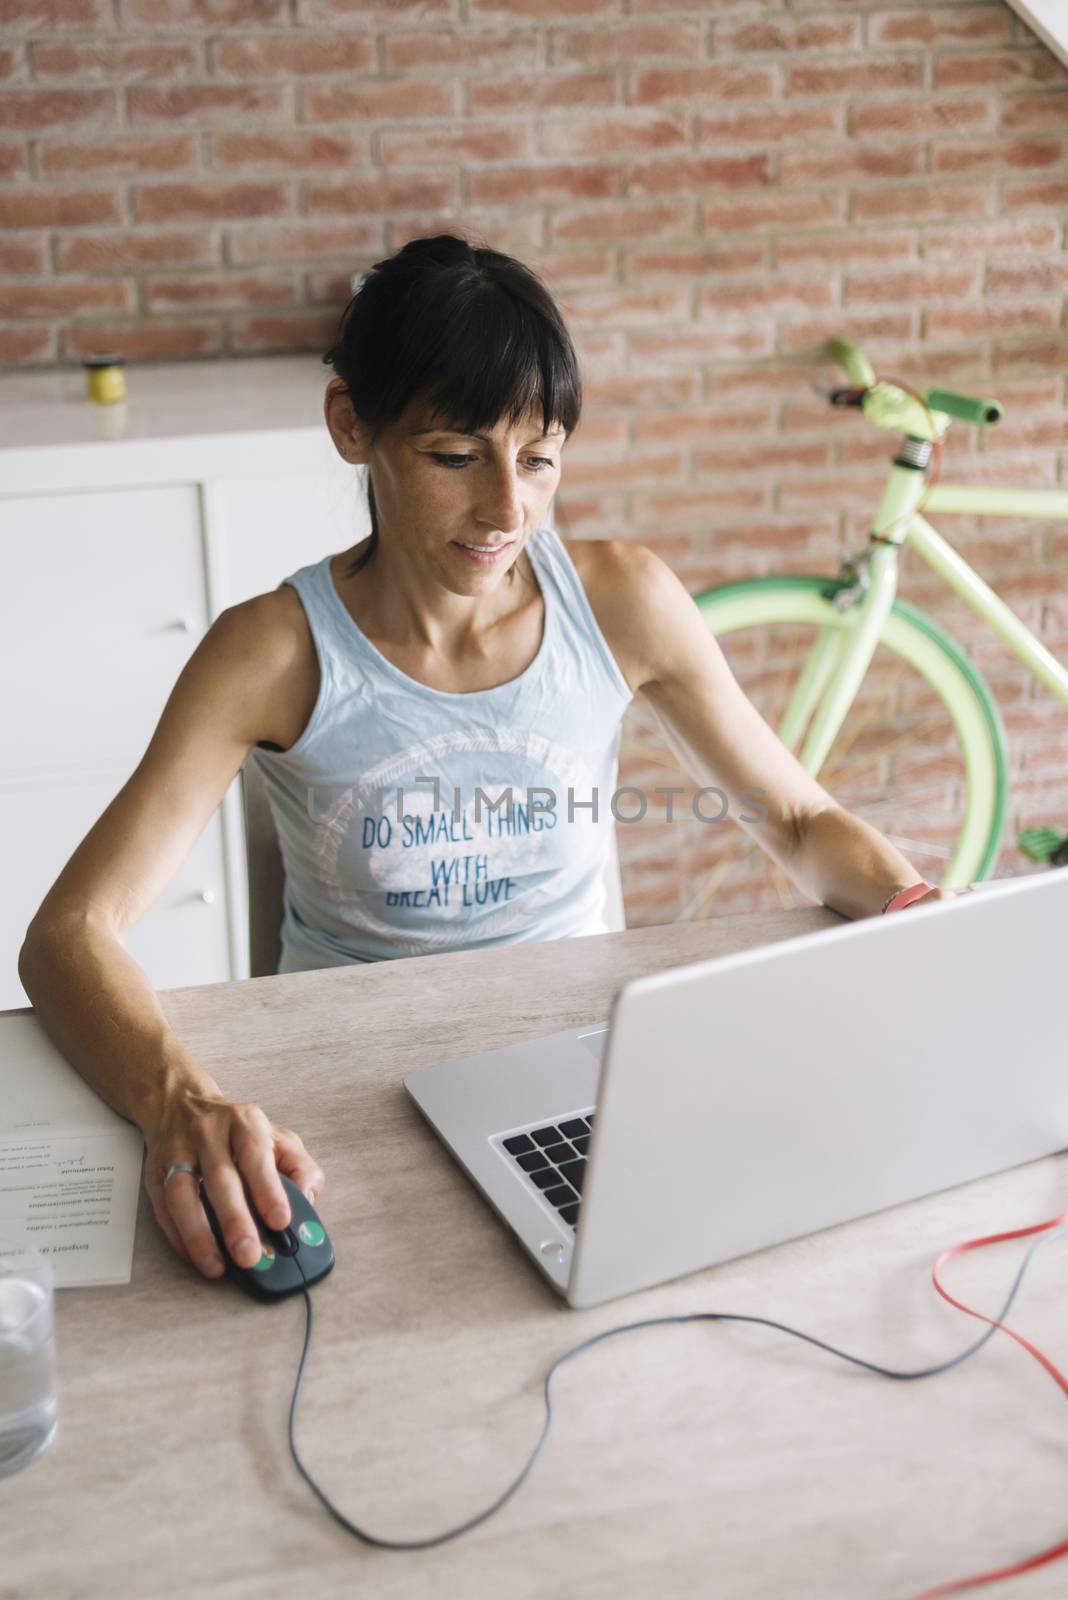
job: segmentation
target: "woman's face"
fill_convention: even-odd
[[[543,518],[559,482],[564,430],[554,423],[546,435],[541,411],[527,415],[514,427],[505,421],[477,436],[450,431],[447,422],[416,403],[368,446],[349,407],[350,429],[343,446],[333,425],[330,429],[347,460],[367,461],[372,475],[381,542],[388,559],[395,553],[409,570],[420,570],[454,593],[475,595],[495,586],[515,562],[528,538]]]

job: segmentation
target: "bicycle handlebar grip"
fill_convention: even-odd
[[[869,361],[857,347],[845,340],[832,340],[825,345],[825,355],[840,364],[853,384],[860,387],[869,387],[875,383],[875,373]]]
[[[979,425],[992,425],[999,421],[1003,414],[1003,408],[997,401],[990,399],[978,399],[939,389],[929,389],[924,396],[930,409]]]

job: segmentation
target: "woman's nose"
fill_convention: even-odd
[[[492,486],[479,510],[479,520],[492,524],[495,529],[505,534],[514,534],[520,531],[522,522],[522,507],[519,483],[513,466],[501,467],[494,475]]]

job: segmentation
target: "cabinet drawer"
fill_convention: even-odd
[[[205,630],[207,618],[198,491],[192,485],[0,499],[0,560],[5,578],[0,597],[0,778],[80,769],[133,768],[143,752],[179,672]]]
[[[0,1010],[30,1004],[18,979],[17,958],[29,922],[69,857],[126,779],[117,776],[109,780],[55,787],[0,790],[0,871],[5,888],[0,915]],[[221,814],[216,812],[171,883],[130,932],[124,948],[138,961],[156,990],[223,981],[231,978]]]

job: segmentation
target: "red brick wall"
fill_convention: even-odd
[[[894,443],[813,392],[841,379],[820,357],[828,335],[856,339],[885,374],[997,396],[1006,421],[986,435],[957,424],[945,449],[944,478],[1052,487],[1063,481],[1068,353],[1068,96],[1065,71],[1002,2],[894,5],[871,0],[679,0],[123,0],[0,0],[0,366],[62,365],[105,347],[142,360],[318,349],[331,337],[351,276],[414,235],[449,227],[519,255],[542,272],[564,306],[587,368],[587,418],[568,448],[559,520],[577,536],[633,536],[660,551],[691,590],[754,571],[833,571],[869,529]],[[966,640],[999,696],[1011,744],[1015,801],[999,873],[1021,868],[1010,841],[1019,822],[1068,822],[1068,713],[910,554],[901,591]],[[935,520],[1053,650],[1068,656],[1068,524],[955,517]],[[674,916],[690,894],[708,832],[654,821],[620,829],[629,914],[634,923]],[[627,720],[626,781],[673,782],[637,705]],[[711,907],[762,903],[746,874]]]

